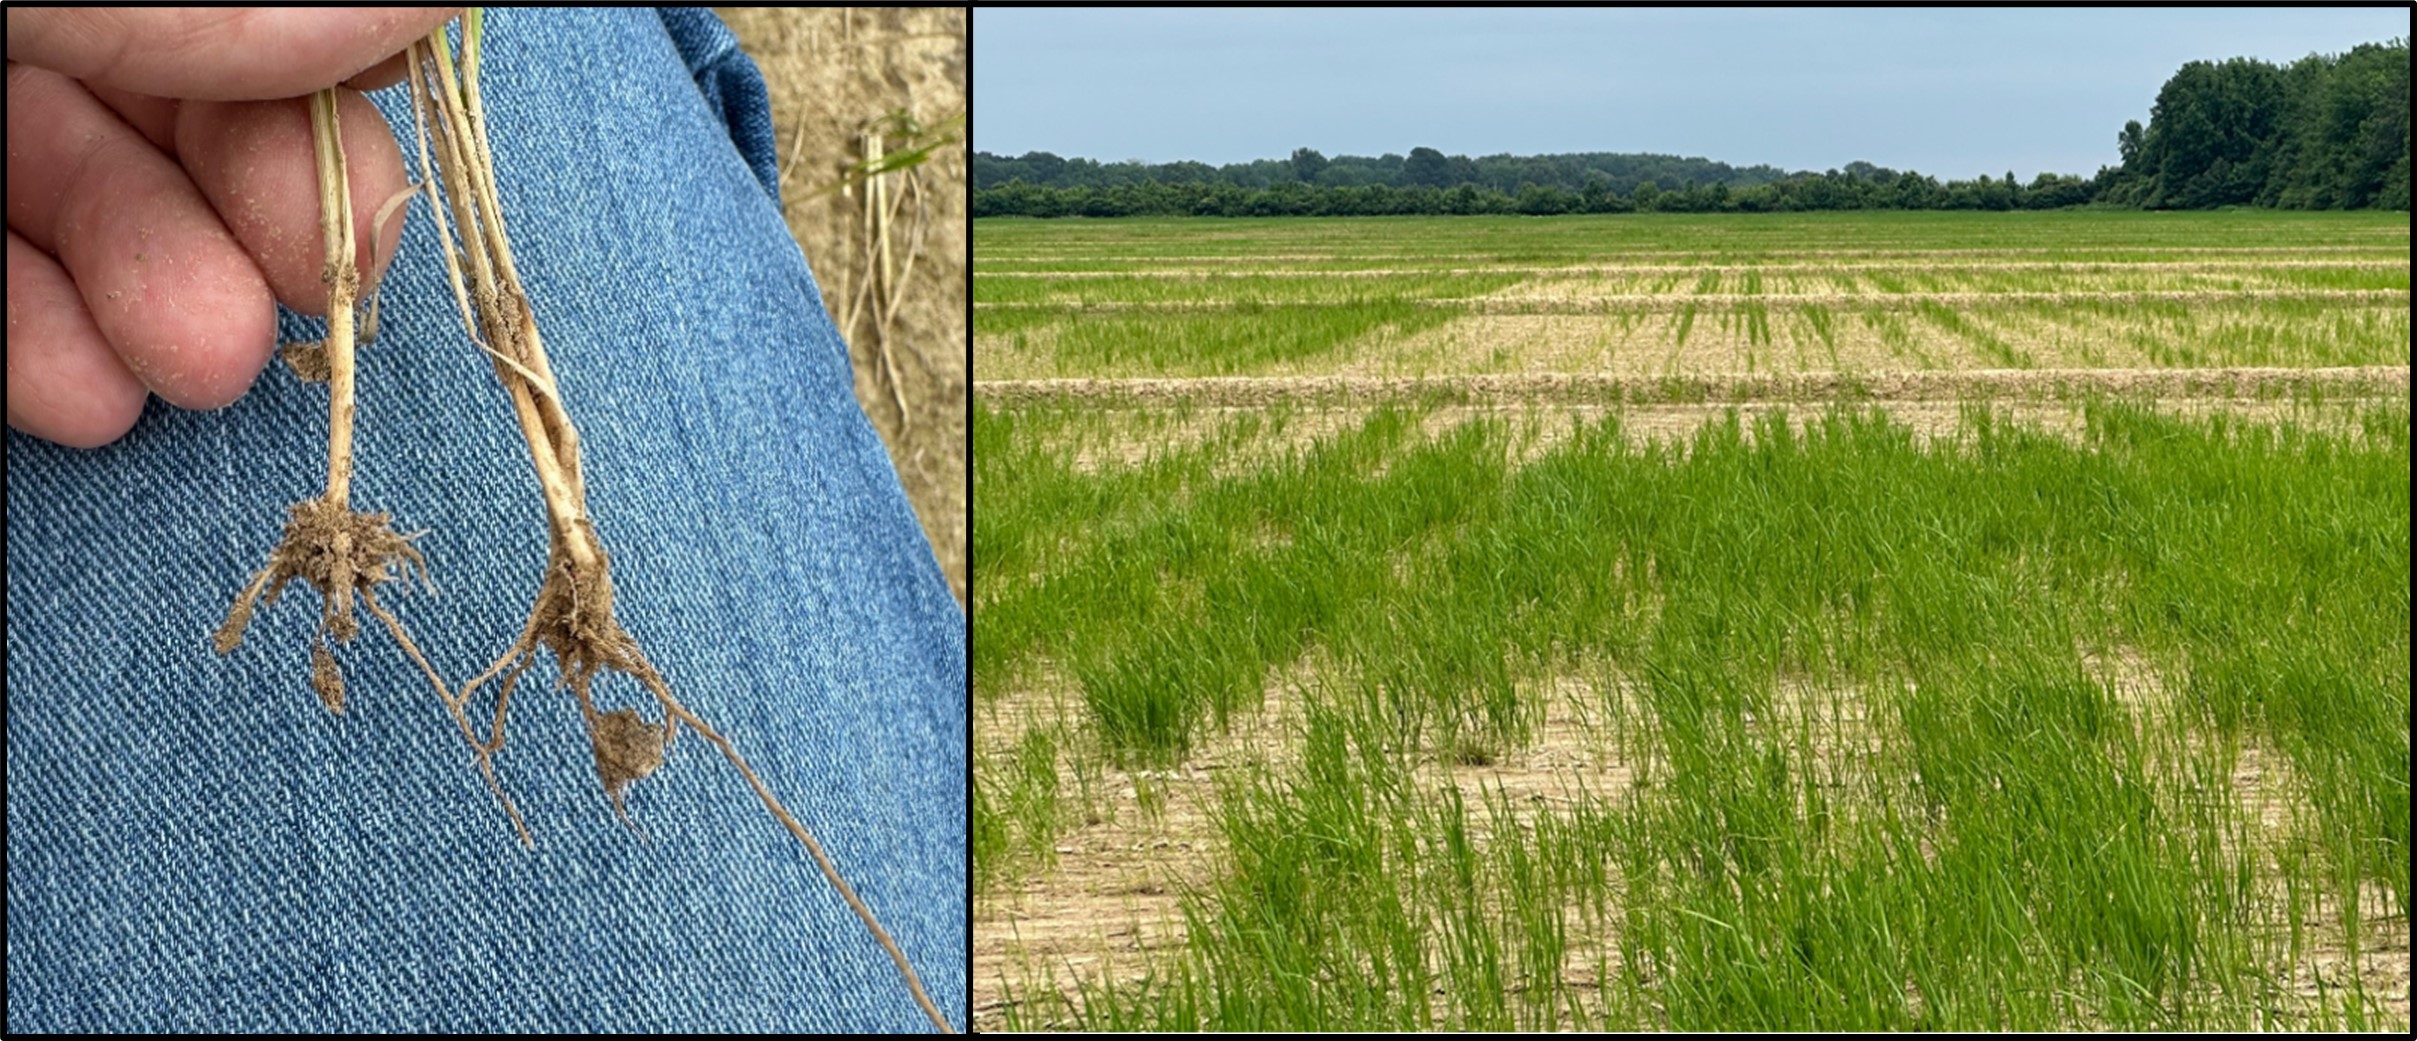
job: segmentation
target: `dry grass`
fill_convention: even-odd
[[[937,558],[961,604],[966,596],[966,281],[968,156],[962,144],[938,148],[915,170],[919,191],[894,174],[890,188],[897,213],[884,235],[868,233],[863,191],[822,192],[864,159],[865,132],[896,113],[905,113],[929,128],[967,111],[967,18],[964,8],[856,9],[716,8],[766,76],[781,154],[785,219],[813,266],[829,307],[850,343],[858,399],[886,444]],[[880,278],[886,240],[890,270],[898,274],[894,308],[860,303],[864,287]]]

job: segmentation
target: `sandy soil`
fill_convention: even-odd
[[[1433,443],[1468,421],[1503,423],[1506,455],[1514,468],[1525,466],[1568,441],[1578,427],[1596,425],[1616,411],[1620,435],[1631,444],[1684,443],[1706,424],[1723,422],[1734,411],[1749,443],[1765,415],[1782,414],[1799,437],[1828,412],[1826,402],[1748,401],[1715,403],[1452,405],[1433,408],[1422,416],[1419,437]],[[1094,474],[1136,468],[1158,458],[1196,450],[1229,430],[1229,423],[1262,412],[1249,406],[1218,406],[1194,410],[1176,421],[1145,410],[1115,410],[1096,427],[1067,432],[1040,442],[1049,451],[1062,453],[1075,473]],[[2364,408],[2404,398],[2372,397],[2329,398],[2322,402],[2201,398],[2143,398],[2144,403],[2169,416],[2198,419],[2220,414],[2241,421],[2267,423],[2288,421],[2306,429],[2359,438]],[[1369,417],[1369,406],[1326,405],[1297,408],[1279,432],[1264,429],[1244,445],[1219,448],[1208,472],[1222,478],[1249,473],[1362,424]],[[2075,442],[2088,432],[2084,400],[1996,401],[1991,409],[1999,421]],[[1961,401],[1913,399],[1873,402],[1923,444],[1960,437],[1968,428]],[[1146,428],[1120,417],[1148,418]],[[1002,581],[1023,581],[1037,576],[1001,577]]]
[[[1289,412],[1283,435],[1259,438],[1227,463],[1297,447],[1344,428],[1382,402],[1438,402],[1422,419],[1420,437],[1435,438],[1473,419],[1510,421],[1509,449],[1524,462],[1563,440],[1572,420],[1593,420],[1616,408],[1634,439],[1683,437],[1734,408],[1747,419],[1784,407],[1799,424],[1825,402],[1854,397],[1880,404],[1922,436],[1951,436],[1962,424],[1961,402],[1988,399],[2025,426],[2070,436],[2083,430],[2081,402],[2101,392],[2145,399],[2181,414],[2223,413],[2328,425],[2353,421],[2358,401],[2408,400],[2408,367],[2333,369],[2125,369],[1892,371],[1849,377],[1832,372],[1687,378],[1553,374],[980,382],[975,392],[994,404],[1068,404],[1104,411],[1069,429],[1064,449],[1081,469],[1129,467],[1159,452],[1198,448],[1234,419],[1281,403]],[[1207,739],[1181,765],[1159,770],[1120,770],[1087,746],[1071,682],[1054,675],[985,705],[975,732],[977,756],[1004,757],[1030,727],[1058,733],[1062,779],[1088,770],[1072,823],[1052,840],[1050,864],[1009,867],[1008,881],[977,897],[974,936],[974,1026],[1002,1029],[1015,1001],[1031,987],[1137,980],[1184,943],[1183,895],[1214,884],[1223,844],[1216,825],[1218,779],[1240,769],[1283,769],[1296,758],[1303,699],[1325,667],[1315,650],[1300,663],[1270,672],[1261,709]],[[1545,714],[1531,742],[1469,756],[1429,748],[1414,756],[1421,785],[1453,784],[1473,808],[1499,792],[1523,826],[1540,813],[1566,813],[1575,798],[1616,799],[1652,764],[1622,746],[1605,710],[1600,671],[1565,669],[1519,681],[1545,690]],[[1781,682],[1770,726],[1809,724],[1821,738],[1811,767],[1817,783],[1841,787],[1840,805],[1855,804],[1859,763],[1888,752],[1868,725],[1864,694]],[[2298,827],[2304,807],[2287,756],[2254,743],[2239,750],[2232,792],[2277,844]],[[2366,939],[2359,979],[2392,1017],[2408,1016],[2408,928],[2377,893],[2366,893],[2359,912]],[[2148,726],[2173,710],[2157,668],[2134,650],[2079,648],[2082,661]],[[2306,924],[2308,945],[2283,988],[2309,1007],[2342,985],[2352,955],[2329,906]],[[1593,965],[1618,958],[1613,939],[1573,921],[1562,978],[1581,1007],[1600,1008]],[[1474,809],[1472,835],[1482,843],[1493,825]],[[2327,392],[2321,406],[2295,398],[2309,389]]]
[[[1934,259],[1874,261],[1824,264],[1780,263],[1750,265],[1711,261],[1692,264],[1570,265],[1500,264],[1471,266],[1368,268],[1328,271],[1252,271],[1253,278],[1335,279],[1500,274],[1557,277],[1698,274],[1715,270],[1727,275],[1755,271],[1765,275],[1850,274],[1868,270],[1929,272],[1952,268]],[[2038,270],[2075,274],[2111,272],[2184,274],[2189,273],[2249,274],[2274,269],[2394,270],[2406,266],[2405,259],[2346,258],[2311,260],[2180,261],[2153,263],[2116,263],[2100,261],[1999,261],[1966,265],[1964,270],[1991,272]],[[1221,257],[1215,270],[1176,268],[1083,272],[983,271],[984,278],[1073,282],[1138,279],[1193,280],[1234,274]],[[1158,258],[1150,262],[1164,266],[1199,263],[1181,258]]]
[[[1129,770],[1103,764],[1087,797],[1075,797],[1078,822],[1057,835],[1048,868],[1025,867],[1009,884],[976,898],[974,952],[974,1029],[1003,1029],[1010,1004],[1027,988],[1047,980],[1070,992],[1074,980],[1138,982],[1153,955],[1161,957],[1184,943],[1182,896],[1212,884],[1223,843],[1216,824],[1216,779],[1230,771],[1263,768],[1281,773],[1294,762],[1304,697],[1327,665],[1315,650],[1294,666],[1270,672],[1261,708],[1206,739],[1179,767]],[[1422,748],[1416,773],[1422,788],[1450,782],[1471,808],[1471,836],[1482,844],[1490,839],[1489,792],[1505,796],[1523,830],[1540,814],[1565,812],[1578,799],[1618,801],[1653,764],[1638,757],[1611,724],[1598,678],[1566,670],[1520,681],[1543,690],[1545,713],[1530,743],[1492,751],[1480,763]],[[1891,753],[1869,727],[1865,693],[1782,682],[1765,724],[1785,733],[1806,725],[1817,738],[1811,775],[1823,786],[1851,786],[1862,759]],[[1028,727],[1057,728],[1063,777],[1076,756],[1098,761],[1099,752],[1063,738],[1072,723],[1065,698],[1029,687],[985,705],[985,725],[977,729],[977,754],[1005,756]],[[2278,839],[2294,828],[2297,782],[2283,753],[2253,743],[2242,748],[2231,778],[2234,796]],[[2361,910],[2368,938],[2361,981],[2395,1016],[2408,1016],[2408,929],[2375,892]],[[2146,726],[2172,710],[2165,683],[2143,656],[2126,647],[2102,652],[2082,649],[2082,660]],[[2317,973],[2338,989],[2349,955],[2335,922],[2310,922],[2309,948],[2287,987],[2312,1006],[2318,997]],[[1592,959],[1611,956],[1608,939],[1574,931],[1563,974],[1582,1003],[1594,1005]],[[1859,793],[1840,789],[1841,805],[1855,805]]]
[[[2349,290],[2295,289],[1984,292],[1820,293],[1704,294],[1639,293],[1603,295],[1570,295],[1570,286],[1544,286],[1563,295],[1496,296],[1467,299],[1417,300],[1417,304],[1483,315],[1521,315],[1663,313],[1694,307],[1757,305],[1774,308],[1848,304],[1913,308],[1925,303],[1953,307],[2001,303],[2143,303],[2212,304],[2243,300],[2318,300],[2373,307],[2408,301],[2408,294],[2397,290]],[[1226,302],[1100,302],[1045,305],[1075,313],[1197,313],[1240,311],[1245,305]],[[977,304],[981,310],[1029,309],[1035,304]]]
[[[962,142],[936,149],[913,173],[922,190],[910,193],[906,174],[891,174],[891,190],[907,199],[888,233],[893,266],[917,257],[898,285],[898,306],[885,322],[871,305],[857,302],[880,258],[864,216],[862,191],[824,193],[863,157],[860,139],[869,126],[900,110],[933,128],[968,111],[967,11],[962,7],[860,10],[716,7],[765,75],[783,158],[782,185],[787,220],[852,348],[858,399],[884,440],[934,551],[961,604],[966,596],[967,306],[966,286],[968,157]]]
[[[1204,406],[1263,406],[1277,402],[1347,404],[1432,400],[1466,404],[1566,403],[1583,404],[1859,400],[1967,400],[2009,398],[2064,399],[2099,394],[2188,398],[2252,398],[2318,390],[2353,395],[2406,396],[2411,372],[2408,366],[2367,366],[2325,369],[2251,368],[2159,369],[1994,369],[1880,372],[1849,375],[1826,371],[1768,375],[1669,377],[1565,373],[1384,378],[1347,376],[995,381],[977,382],[974,393],[985,402],[1001,405],[1055,402],[1104,407],[1161,405],[1181,400]]]
[[[1125,270],[1069,275],[1017,270],[1033,262],[1115,260],[1114,242],[1088,241],[985,258],[984,278],[1055,281],[1049,299],[1073,301],[1091,278],[1200,279],[1254,264],[1305,280],[1493,273],[1524,278],[1475,298],[1433,301],[1462,315],[1407,337],[1387,331],[1235,378],[1102,378],[1061,365],[1054,336],[1083,313],[1220,311],[1227,303],[1097,303],[1036,326],[1016,319],[1063,303],[976,305],[990,330],[973,344],[986,378],[972,390],[989,407],[1073,408],[1090,414],[1049,444],[1083,472],[1135,466],[1157,454],[1202,449],[1238,418],[1280,406],[1284,428],[1217,457],[1216,466],[1246,467],[1349,427],[1383,403],[1425,406],[1418,436],[1432,439],[1470,420],[1507,422],[1506,451],[1523,463],[1567,439],[1572,425],[1617,410],[1631,439],[1681,438],[1735,410],[1748,422],[1782,408],[1799,425],[1831,401],[1872,402],[1923,437],[1954,436],[1966,401],[1988,401],[2019,424],[2067,437],[2084,431],[2083,402],[2104,394],[2192,416],[2217,413],[2357,430],[2359,404],[2410,399],[2407,364],[2332,368],[2194,368],[2193,337],[2217,340],[2276,300],[2323,301],[2370,337],[2406,331],[2406,292],[2309,288],[2276,271],[2406,269],[2406,255],[2369,246],[2171,249],[2172,262],[2108,263],[2051,259],[2056,249],[1789,251],[1790,263],[1759,265],[1686,252],[1601,253],[1584,264],[1422,266],[1435,256],[1308,252],[1146,259]],[[1078,687],[1058,675],[980,705],[975,752],[986,771],[1033,727],[1057,733],[1061,782],[1084,775],[1073,819],[1053,840],[1051,863],[1010,866],[975,906],[975,1028],[1000,1029],[1020,988],[1135,978],[1183,941],[1182,894],[1213,883],[1223,851],[1215,822],[1217,781],[1239,769],[1282,769],[1296,757],[1303,705],[1325,668],[1317,651],[1267,677],[1264,705],[1169,769],[1125,771],[1107,763],[1085,735]],[[1607,672],[1570,667],[1519,680],[1544,689],[1545,715],[1532,742],[1468,755],[1427,748],[1415,756],[1420,784],[1453,783],[1486,829],[1479,791],[1507,792],[1519,821],[1567,809],[1574,778],[1595,798],[1616,798],[1655,765],[1626,753],[1604,723]],[[1820,783],[1856,786],[1860,763],[1881,754],[1861,692],[1804,688],[1781,680],[1769,725],[1813,721],[1825,739],[1811,766]],[[2307,801],[2284,753],[2252,744],[2239,750],[2232,792],[2276,840],[2298,827]],[[2359,909],[2368,936],[2361,981],[2392,1016],[2408,1017],[2408,925],[2375,901]],[[2158,668],[2129,648],[2076,650],[2147,727],[2172,712]],[[2321,972],[2337,1001],[2348,955],[2333,907],[2320,907],[2288,990],[2313,1006]],[[2020,271],[2092,276],[2089,291],[2029,291],[2060,283],[2005,278]],[[1593,1003],[1591,968],[1564,962],[1577,1001]],[[1608,941],[1572,930],[1575,956],[1591,959]],[[1363,267],[1334,273],[1288,269],[1300,261]],[[2328,357],[2301,345],[2273,357]]]

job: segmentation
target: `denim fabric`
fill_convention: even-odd
[[[214,655],[210,635],[280,535],[287,504],[323,490],[328,395],[273,364],[248,397],[218,413],[153,406],[121,443],[88,453],[9,434],[7,499],[8,1025],[9,1031],[927,1030],[891,964],[800,849],[709,744],[689,734],[628,798],[644,839],[617,822],[595,776],[580,716],[546,654],[516,697],[499,771],[538,843],[524,851],[436,695],[380,625],[340,649],[350,698],[343,717],[330,716],[307,683],[318,596],[304,584],[258,615],[237,651]],[[591,511],[613,560],[620,618],[685,702],[737,742],[893,932],[948,1017],[967,1022],[965,623],[855,398],[845,351],[780,215],[763,84],[720,23],[698,12],[489,10],[483,85],[512,243],[583,446]],[[417,201],[384,294],[382,337],[362,354],[353,503],[418,532],[439,592],[380,590],[451,685],[481,670],[518,635],[542,576],[546,523],[530,460],[489,366],[466,340],[422,204]],[[599,706],[654,708],[640,686],[618,675],[598,681]],[[376,97],[417,170],[407,98],[399,87]],[[319,335],[288,314],[284,336]]]

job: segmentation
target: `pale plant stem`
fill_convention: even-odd
[[[410,70],[416,109],[420,109],[422,179],[444,186],[445,205],[433,207],[449,275],[471,339],[487,354],[510,399],[530,451],[548,508],[552,550],[568,557],[569,578],[549,573],[548,582],[610,581],[601,548],[587,518],[576,431],[564,408],[508,243],[478,89],[477,14],[467,16],[458,75],[441,29],[413,47]],[[741,773],[770,812],[808,849],[816,864],[890,956],[922,1011],[940,1031],[955,1032],[924,990],[910,962],[807,829],[785,809],[729,741],[671,696],[668,687],[611,617],[608,585],[598,624],[626,646],[628,658],[610,666],[642,680],[666,714],[664,744],[683,722],[711,741]],[[496,790],[491,760],[503,743],[504,715],[512,687],[540,635],[540,616],[535,613],[512,650],[454,696],[439,689]],[[490,737],[479,739],[464,710],[473,690],[500,673],[505,675]],[[571,683],[593,735],[599,719],[581,677]],[[461,235],[458,250],[444,218],[448,208]],[[438,172],[429,170],[429,142],[434,141]],[[608,778],[617,811],[620,793]],[[506,798],[516,826],[521,822]]]
[[[881,283],[885,288],[894,287],[896,283],[892,259],[891,238],[888,232],[894,212],[890,204],[890,177],[885,173],[873,178],[871,207],[882,215],[878,225],[878,259]],[[877,129],[867,135],[866,160],[877,168],[882,161],[885,151],[884,130]]]
[[[461,255],[467,259],[471,289],[456,286],[457,300],[486,327],[486,349],[509,396],[531,452],[557,543],[583,568],[597,565],[596,547],[578,528],[585,519],[583,482],[577,462],[577,434],[563,410],[535,323],[513,266],[475,93],[475,49],[466,47],[463,76],[457,78],[446,61],[432,60],[438,84],[425,92],[434,95],[438,125],[424,138],[433,137],[444,184],[463,189],[444,193],[461,233]],[[447,247],[449,269],[454,268],[450,238]]]
[[[465,141],[472,159],[465,167],[481,220],[480,245],[493,256],[495,307],[490,309],[493,323],[506,327],[509,341],[519,346],[513,353],[548,390],[557,386],[513,258],[494,174],[481,97],[477,88],[478,50],[474,39],[465,49],[463,89],[466,96],[467,130]],[[548,475],[540,462],[541,478],[563,484],[562,494],[548,493],[556,524],[575,558],[585,565],[594,563],[587,540],[576,536],[576,526],[585,522],[584,489],[576,431],[555,392],[535,400],[537,414],[553,449],[549,456],[560,472]]]
[[[348,176],[342,145],[335,87],[313,93],[311,107],[325,251],[323,279],[329,290],[328,336],[324,345],[329,364],[331,411],[327,499],[341,506],[348,503],[355,407],[355,334],[352,315],[360,278],[354,257],[355,239]]]

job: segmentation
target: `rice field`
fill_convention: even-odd
[[[2408,1029],[2408,223],[2400,215],[2047,213],[1484,220],[977,222],[974,450],[976,1026],[991,1029]]]
[[[2175,366],[2331,367],[2408,364],[2408,221],[2390,214],[2252,212],[2216,214],[2050,212],[2026,214],[1824,214],[1730,219],[1659,215],[1541,221],[1517,219],[1046,222],[986,221],[976,232],[974,332],[982,379],[1579,372],[1660,375],[1768,372]]]

